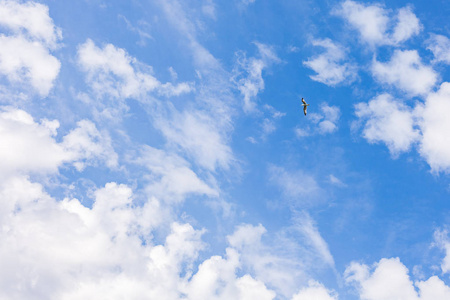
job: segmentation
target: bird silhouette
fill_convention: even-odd
[[[305,117],[307,114],[307,106],[309,106],[304,99],[305,98],[302,98],[302,102],[303,110]]]

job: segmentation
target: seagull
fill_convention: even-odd
[[[304,99],[303,97],[302,100],[302,104],[305,117],[307,113],[307,106],[309,106]]]

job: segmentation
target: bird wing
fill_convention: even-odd
[[[307,113],[307,108],[306,104],[303,108],[304,113],[305,117]]]
[[[302,97],[302,103],[305,104],[307,103],[305,101]]]

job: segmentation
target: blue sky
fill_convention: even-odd
[[[436,0],[375,2],[344,1],[190,0],[106,1],[0,1],[0,299],[310,299],[421,300],[450,299],[449,175],[450,171],[450,72],[449,2]],[[309,103],[307,117],[302,114],[301,97]]]

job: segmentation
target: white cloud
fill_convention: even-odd
[[[148,199],[143,206],[135,204],[133,192],[128,186],[111,182],[94,192],[94,202],[91,208],[83,206],[76,198],[57,201],[45,193],[42,186],[23,177],[12,177],[0,183],[0,264],[5,267],[0,272],[0,298],[67,299],[101,298],[114,299],[140,299],[147,297],[158,299],[269,299],[276,298],[276,293],[267,287],[267,283],[276,287],[295,286],[298,269],[296,262],[290,258],[277,257],[270,253],[272,248],[263,245],[260,241],[265,229],[261,226],[243,225],[228,237],[230,246],[226,250],[226,257],[212,256],[199,263],[198,270],[194,266],[202,249],[206,246],[200,239],[205,230],[195,230],[191,225],[172,222],[170,216],[155,198]],[[164,234],[160,243],[153,239],[153,233],[161,228],[160,234]],[[244,271],[248,267],[253,268],[256,278]],[[281,290],[289,297],[289,291]]]
[[[410,7],[405,7],[400,9],[395,17],[391,17],[391,12],[378,4],[367,5],[348,0],[346,0],[338,8],[334,10],[334,14],[343,17],[353,27],[359,31],[362,40],[371,45],[396,45],[407,40],[414,35],[417,35],[421,30],[420,22],[412,11]]]
[[[236,65],[233,71],[234,74],[232,80],[236,85],[237,88],[244,97],[244,111],[249,112],[256,110],[256,103],[255,99],[260,91],[264,90],[264,81],[262,75],[263,69],[270,67],[271,64],[281,62],[271,47],[260,43],[255,43],[258,49],[259,54],[259,58],[252,57],[248,59],[245,53],[241,52],[236,53],[237,57]]]
[[[352,262],[349,267],[345,270],[344,276],[347,283],[355,284],[361,299],[370,300],[388,300],[392,299],[415,300],[442,300],[450,298],[450,289],[442,280],[435,276],[431,277],[425,281],[412,282],[408,274],[408,269],[402,264],[398,258],[393,258],[389,259],[383,258],[378,263],[374,264],[372,273],[367,265]]]
[[[34,121],[32,116],[24,111],[5,107],[0,113],[0,137],[3,146],[0,146],[0,176],[9,176],[13,174],[22,174],[35,173],[44,174],[57,172],[57,169],[65,163],[73,163],[80,171],[87,164],[92,165],[99,161],[104,162],[110,167],[117,166],[117,155],[114,151],[107,133],[100,133],[92,122],[85,120],[80,121],[77,127],[63,138],[63,142],[59,143],[55,140],[56,131],[59,126],[59,122],[55,120],[51,121],[44,119],[38,123]]]
[[[18,83],[29,82],[34,89],[43,97],[47,96],[60,70],[60,61],[50,54],[50,50],[54,49],[58,46],[58,42],[61,38],[61,30],[55,27],[52,20],[48,14],[48,7],[34,2],[21,3],[14,1],[0,1],[0,24],[11,30],[12,35],[0,34],[0,73],[4,74],[11,83]]]
[[[338,123],[340,116],[340,109],[335,106],[330,106],[326,103],[321,103],[319,107],[321,112],[311,112],[311,107],[309,110],[307,121],[313,125],[311,126],[307,126],[304,128],[296,128],[295,132],[298,138],[319,134],[323,135],[332,133],[337,131],[338,127],[337,123]]]
[[[335,10],[335,14],[339,15],[346,19],[349,23],[359,31],[362,39],[370,43],[383,43],[385,39],[385,33],[389,19],[385,10],[379,5],[370,5],[366,6],[353,1],[347,1],[349,0],[343,2],[339,8]]]
[[[433,54],[436,62],[443,62],[447,64],[450,64],[450,39],[445,36],[442,35],[432,34],[430,38],[427,42],[427,49],[431,51],[432,51]]]
[[[115,152],[111,144],[111,139],[106,131],[100,132],[92,122],[87,120],[84,120],[77,122],[77,127],[68,133],[63,139],[61,144],[65,151],[69,152],[75,166],[79,171],[85,168],[86,164],[92,164],[98,161],[103,162],[110,168],[117,167],[118,163],[118,156]]]
[[[430,67],[423,64],[416,50],[395,50],[389,62],[384,63],[374,60],[372,66],[372,73],[376,80],[382,83],[392,85],[411,96],[420,95],[426,95],[433,87],[436,83],[438,76],[436,72]]]
[[[106,95],[116,98],[139,98],[150,92],[155,92],[160,95],[169,96],[174,96],[190,92],[194,89],[189,83],[181,83],[174,86],[172,83],[162,83],[152,75],[151,67],[141,64],[134,58],[129,56],[125,50],[118,48],[111,44],[108,44],[102,48],[97,47],[92,40],[88,40],[78,47],[78,61],[80,66],[87,74],[87,81],[95,93],[100,97]],[[145,69],[142,72],[139,67]]]
[[[306,250],[298,245],[290,243],[282,236],[275,236],[271,242],[266,242],[262,241],[263,234],[266,234],[266,230],[260,223],[257,227],[249,224],[242,224],[236,228],[235,232],[231,235],[227,236],[228,241],[231,247],[240,254],[240,268],[245,271],[254,274],[255,278],[265,283],[286,298],[292,295],[297,288],[299,283],[304,280],[305,274],[305,261],[309,257]],[[317,262],[316,266],[322,264]],[[300,256],[299,253],[306,253]]]
[[[412,11],[411,7],[403,7],[398,12],[397,19],[397,23],[393,30],[394,30],[391,37],[393,44],[398,44],[407,40],[414,35],[418,35],[422,28],[419,20],[416,16]]]
[[[436,230],[434,233],[434,245],[440,248],[445,251],[445,256],[441,264],[441,267],[442,273],[450,273],[450,240],[448,236],[448,231],[446,230]]]
[[[321,235],[315,223],[308,213],[304,211],[297,216],[295,225],[298,230],[306,237],[308,241],[316,251],[321,261],[325,262],[328,266],[334,269],[335,264],[334,259],[330,252],[328,245]]]
[[[324,48],[325,52],[302,63],[317,73],[317,75],[310,76],[311,79],[328,85],[333,86],[342,83],[349,84],[355,80],[357,76],[357,69],[355,65],[343,62],[346,58],[345,50],[340,46],[328,39],[321,40],[315,40],[311,43],[315,46],[318,46]]]
[[[83,296],[100,298],[105,291],[111,300],[130,291],[137,298],[132,289],[138,282],[142,291],[143,284],[136,275],[148,273],[147,266],[141,262],[154,260],[160,265],[165,257],[173,264],[180,264],[180,260],[188,261],[189,256],[196,255],[199,234],[189,226],[174,224],[164,247],[164,251],[158,258],[157,253],[147,253],[149,249],[142,245],[141,239],[147,239],[151,230],[161,222],[162,214],[154,202],[150,201],[141,207],[131,207],[132,192],[127,186],[110,183],[95,193],[96,201],[91,209],[83,206],[77,199],[67,199],[58,202],[45,193],[39,184],[33,183],[22,177],[16,177],[2,182],[0,189],[0,199],[4,217],[0,219],[1,226],[0,239],[0,258],[3,268],[0,274],[0,298],[39,299],[79,299]],[[170,241],[181,235],[185,241],[181,246]],[[161,265],[161,273],[168,269]]]
[[[137,159],[133,160],[133,163],[146,167],[152,174],[146,175],[148,182],[147,190],[148,194],[153,195],[158,198],[170,201],[181,201],[187,194],[198,194],[218,197],[219,193],[216,187],[211,187],[198,177],[196,173],[191,169],[189,164],[186,160],[175,154],[168,153],[165,151],[147,146],[143,146],[141,153]]]
[[[355,107],[356,111],[355,114],[360,120],[365,122],[363,132],[363,136],[371,143],[376,143],[381,142],[385,143],[394,157],[401,153],[409,150],[412,144],[420,138],[420,131],[414,128],[414,118],[412,109],[401,103],[395,101],[389,94],[382,94],[371,100],[367,103],[358,103]]]
[[[17,35],[24,35],[34,40],[41,42],[50,49],[55,48],[62,37],[61,30],[55,26],[49,15],[49,11],[48,7],[42,4],[31,1],[23,3],[16,1],[1,0],[0,3],[0,24],[9,28]]]
[[[301,289],[297,294],[292,297],[292,300],[337,300],[338,298],[336,294],[327,290],[323,285],[313,280],[309,282],[308,286]]]
[[[448,134],[450,127],[450,121],[447,113],[450,109],[450,83],[446,82],[441,85],[439,90],[435,93],[430,94],[427,98],[424,106],[418,107],[419,122],[422,132],[422,137],[419,152],[427,161],[433,171],[441,171],[450,172],[450,138]]]
[[[215,114],[208,114],[208,112],[197,110],[189,111],[187,110],[181,113],[176,111],[172,111],[172,118],[168,119],[162,117],[158,117],[155,124],[162,132],[171,143],[181,146],[199,165],[209,170],[214,170],[218,168],[227,169],[234,160],[231,148],[227,143],[228,139],[226,134],[228,129],[227,124],[223,125],[222,121],[214,118]]]

